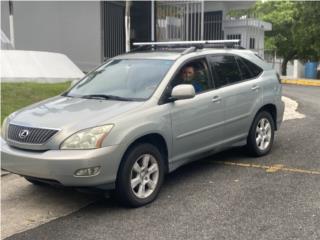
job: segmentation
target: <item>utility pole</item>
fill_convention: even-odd
[[[132,3],[131,0],[127,0],[126,2],[125,9],[125,39],[126,43],[125,48],[126,52],[129,52],[130,50],[130,34],[131,29],[130,22],[131,22],[130,17],[130,11]]]
[[[154,0],[151,0],[151,41],[155,41],[155,21],[154,23],[155,17],[155,4]]]
[[[200,20],[201,28],[201,33],[200,40],[204,40],[204,0],[202,0],[201,3],[201,22]]]
[[[10,0],[9,3],[9,20],[10,36],[10,41],[13,48],[15,48],[14,32],[14,28],[13,15],[13,2]]]

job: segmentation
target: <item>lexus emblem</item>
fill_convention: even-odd
[[[19,137],[22,139],[26,138],[29,134],[29,130],[23,129],[25,130],[21,130],[19,133]]]

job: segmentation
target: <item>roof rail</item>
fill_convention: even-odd
[[[162,47],[170,47],[195,46],[202,48],[216,45],[221,46],[221,45],[225,47],[239,47],[240,45],[240,40],[204,40],[200,41],[181,41],[161,42],[139,42],[133,43],[133,46],[139,46]]]
[[[183,55],[193,52],[194,52],[198,49],[194,46],[192,46],[188,48],[181,53],[181,55]]]

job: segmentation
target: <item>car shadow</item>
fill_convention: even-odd
[[[209,156],[189,163],[180,167],[166,176],[161,190],[158,198],[165,197],[168,195],[172,195],[176,190],[186,186],[186,184],[192,184],[192,183],[196,177],[200,182],[202,177],[210,174],[215,171],[225,168],[225,164],[221,164],[226,161],[239,162],[250,159],[244,147],[236,147]],[[99,205],[102,204],[106,208],[108,208],[108,212],[112,208],[124,208],[113,198],[111,197],[104,200],[100,199]],[[153,204],[144,206],[147,208]]]
[[[190,183],[196,178],[201,178],[201,176],[211,173],[213,171],[217,171],[225,166],[220,162],[227,161],[239,161],[248,158],[244,148],[238,147],[240,148],[233,148],[192,162],[180,167],[166,176],[159,197],[161,197],[161,192],[165,192],[165,194],[170,194],[170,190],[175,191],[176,188],[180,188],[182,185]],[[39,201],[39,206],[41,206],[40,202],[51,200],[54,201],[62,196],[69,205],[74,200],[78,200],[82,199],[83,204],[85,207],[86,203],[95,204],[99,202],[108,208],[118,207],[123,208],[112,195],[112,191],[110,194],[98,190],[87,188],[72,188],[46,184],[36,185],[28,184],[30,185],[24,186],[23,192],[20,192],[21,198],[25,195],[39,196],[34,198],[35,201]]]
[[[176,178],[182,177],[184,178],[188,178],[190,174],[191,175],[195,175],[204,171],[210,171],[221,167],[221,162],[232,161],[234,162],[243,160],[248,158],[248,154],[246,153],[246,149],[242,147],[238,147],[230,149],[229,149],[200,159],[187,164],[179,168],[171,173],[167,175],[167,181],[173,181],[177,180]]]
[[[24,207],[28,208],[32,204],[34,210],[40,216],[52,217],[45,212],[50,212],[60,208],[60,213],[54,215],[60,219],[53,220],[53,222],[71,217],[85,221],[91,227],[90,219],[99,219],[104,222],[107,218],[111,221],[127,218],[133,218],[137,214],[143,214],[155,216],[164,211],[170,211],[170,208],[175,208],[177,202],[183,203],[184,199],[196,196],[202,193],[215,191],[216,185],[216,181],[230,181],[224,179],[225,174],[229,175],[232,169],[228,169],[229,173],[226,173],[226,166],[220,162],[227,161],[248,161],[248,157],[244,148],[234,148],[198,160],[181,167],[166,176],[164,183],[157,199],[153,202],[143,207],[130,209],[121,205],[116,198],[110,197],[105,197],[101,192],[81,192],[73,188],[68,188],[44,185],[40,186],[33,186],[29,183],[25,183],[23,192],[19,195],[21,199],[27,196],[34,196],[28,201],[31,202]],[[26,213],[31,216],[30,208]],[[50,203],[50,206],[46,206]]]

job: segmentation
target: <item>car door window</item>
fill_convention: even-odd
[[[244,80],[254,78],[254,75],[249,68],[240,57],[237,57],[237,61],[240,69],[242,80]]]
[[[249,68],[252,73],[252,78],[254,78],[258,76],[263,71],[260,67],[248,60],[244,58],[240,57],[239,57],[241,61],[242,62]]]
[[[210,82],[209,72],[207,64],[205,59],[201,59],[193,61],[192,61],[185,64],[181,68],[171,84],[172,88],[180,84],[191,84],[194,86],[196,94],[204,92],[210,89],[212,89],[212,85]]]
[[[221,87],[225,85],[235,83],[241,81],[241,76],[238,65],[236,61],[234,56],[226,55],[213,55],[209,57],[211,66],[212,68],[212,72],[214,72],[214,78],[215,84],[217,88]]]

